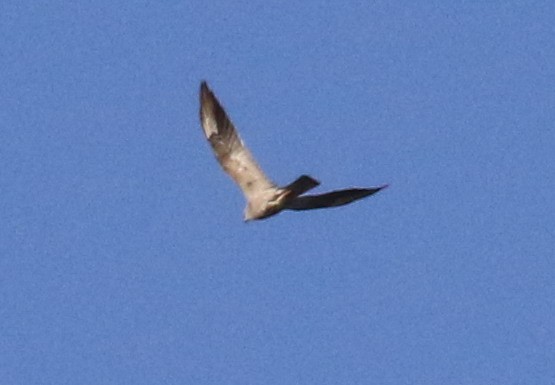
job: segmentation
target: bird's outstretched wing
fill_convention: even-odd
[[[307,195],[298,197],[292,200],[286,207],[286,209],[297,210],[306,210],[331,207],[346,205],[360,199],[370,196],[387,187],[386,185],[374,188],[357,188],[333,191],[328,193],[316,195]]]
[[[268,178],[254,159],[251,153],[241,140],[233,124],[227,115],[225,111],[204,80],[200,87],[200,119],[206,137],[211,145],[218,160],[222,167],[234,180],[239,185],[247,199],[250,200],[263,191],[269,189],[276,187]]]

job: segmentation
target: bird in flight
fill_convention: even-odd
[[[268,178],[257,163],[249,150],[244,144],[231,121],[220,103],[205,81],[202,81],[200,87],[200,119],[205,135],[222,167],[240,187],[247,201],[244,216],[245,221],[265,219],[278,213],[283,210],[305,210],[334,207],[348,204],[371,195],[387,187],[387,185],[369,188],[354,188],[339,190],[317,195],[302,195],[320,184],[317,180],[307,175],[302,175],[290,184],[280,188]]]

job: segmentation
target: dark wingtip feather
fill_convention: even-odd
[[[202,80],[200,86],[200,92],[201,98],[205,98],[212,93],[206,81],[204,80]]]

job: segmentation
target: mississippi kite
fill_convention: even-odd
[[[244,221],[264,219],[276,214],[283,210],[305,210],[345,205],[373,194],[383,189],[388,185],[370,188],[355,188],[333,191],[328,193],[316,195],[301,195],[319,185],[318,181],[307,175],[303,175],[287,186],[279,187],[267,177],[239,136],[234,126],[221,105],[204,80],[200,87],[200,119],[205,135],[222,167],[240,187],[244,194],[247,201],[247,205],[244,212]]]

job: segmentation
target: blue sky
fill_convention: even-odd
[[[555,204],[555,48],[553,2],[412,2],[364,1],[310,2],[235,1],[189,2],[3,2],[0,8],[0,157],[1,225],[0,230],[0,380],[6,384],[549,384],[555,383]],[[323,182],[317,191],[390,183],[390,189],[348,207],[310,212],[286,212],[265,221],[243,224],[243,195],[219,167],[203,137],[198,120],[198,86],[203,78],[209,82],[263,168],[280,185],[306,172]]]

